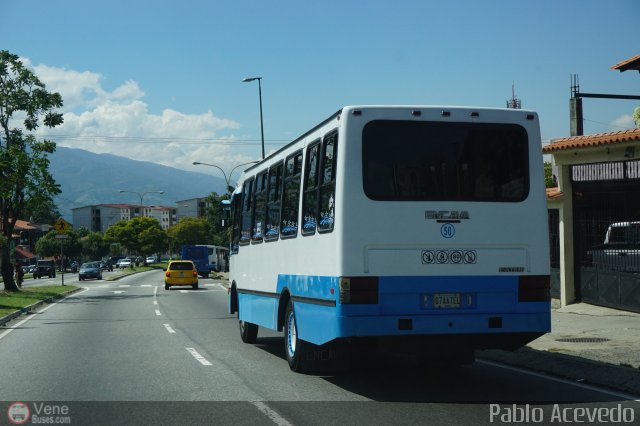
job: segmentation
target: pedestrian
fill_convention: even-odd
[[[21,267],[18,261],[16,261],[15,268],[15,273],[16,283],[19,288],[21,288],[24,277],[24,272]]]

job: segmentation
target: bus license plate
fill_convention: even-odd
[[[434,308],[460,308],[461,304],[460,303],[460,293],[441,293],[439,294],[437,293],[433,295],[433,304]]]
[[[423,294],[423,308],[430,309],[464,309],[475,308],[476,300],[474,293],[435,293],[431,294]]]

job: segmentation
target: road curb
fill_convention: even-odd
[[[35,310],[41,306],[47,304],[63,299],[83,289],[84,288],[81,287],[41,300],[35,303],[22,308],[12,313],[0,318],[0,326],[4,326],[5,324],[18,317],[24,314],[28,314]]]
[[[603,363],[560,353],[537,350],[525,347],[512,352],[497,350],[485,350],[477,353],[478,359],[497,362],[536,371],[582,383],[603,386],[611,389],[629,393],[637,397],[640,397],[640,369]]]

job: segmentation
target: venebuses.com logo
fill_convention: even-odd
[[[10,423],[18,425],[31,424],[71,424],[70,408],[67,404],[39,402],[31,402],[30,404],[23,402],[12,402],[7,409],[7,417]]]
[[[13,424],[19,424],[17,425],[25,424],[29,421],[30,417],[30,411],[29,407],[26,403],[22,402],[14,402],[9,405],[7,412],[7,416],[9,421]]]

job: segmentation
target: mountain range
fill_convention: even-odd
[[[140,161],[110,154],[97,154],[84,150],[57,146],[56,152],[50,155],[50,171],[56,181],[61,187],[62,192],[54,200],[62,216],[70,222],[73,208],[101,204],[140,204],[140,195],[131,192],[142,194],[148,191],[164,191],[164,194],[151,193],[144,195],[143,201],[144,205],[157,205],[176,207],[176,201],[208,196],[214,191],[220,194],[225,192],[225,180],[208,174],[183,170],[150,162]],[[130,191],[121,194],[120,190]]]

